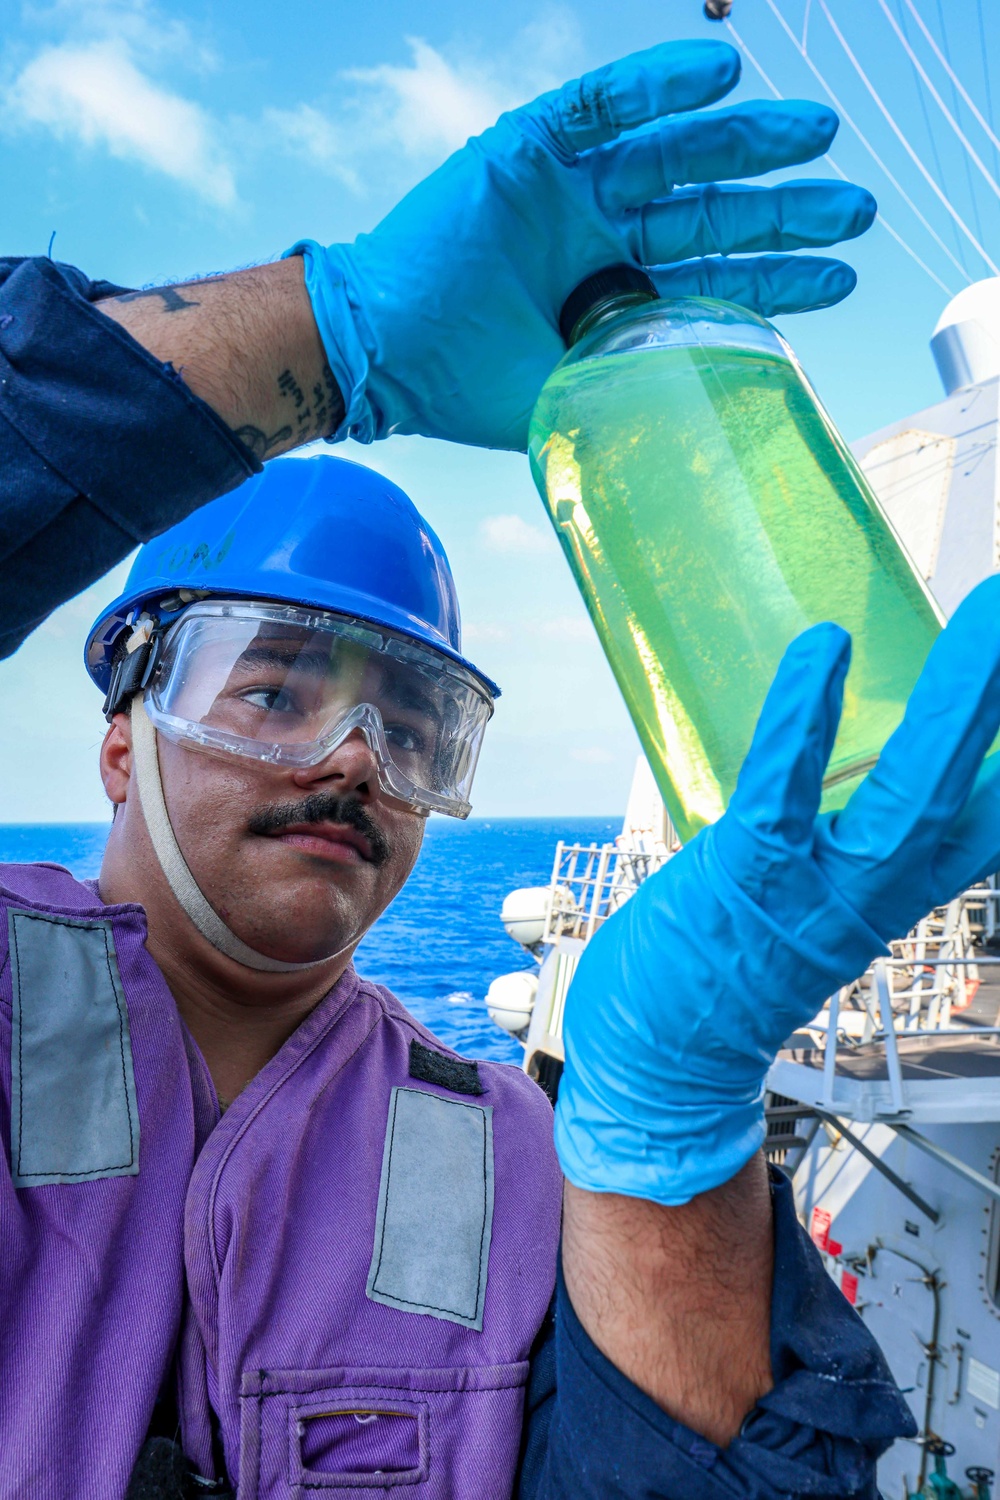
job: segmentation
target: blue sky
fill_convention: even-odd
[[[255,0],[161,6],[129,0],[61,0],[24,6],[0,0],[0,222],[5,253],[43,254],[55,232],[54,256],[127,285],[182,278],[271,258],[301,235],[337,241],[372,227],[404,191],[501,110],[613,57],[667,38],[732,35],[702,18],[699,0],[636,0],[486,7],[450,0],[306,4],[281,8]],[[877,0],[735,0],[732,18],[738,36],[781,95],[828,99],[800,52],[801,44],[900,187],[845,125],[831,155],[842,171],[871,187],[902,246],[882,224],[846,251],[860,276],[858,291],[841,308],[785,321],[783,327],[844,433],[852,439],[933,402],[941,394],[926,342],[948,295],[990,271],[971,239],[1000,261],[1000,168],[995,147],[974,115],[991,120],[992,89],[1000,90],[1000,19],[986,0],[883,0],[981,164],[976,164],[923,84]],[[476,811],[486,815],[611,813],[625,806],[635,739],[520,457],[476,452],[418,439],[394,439],[348,455],[379,468],[408,489],[449,549],[460,587],[469,654],[505,688],[476,783]],[[78,664],[83,635],[101,603],[118,591],[115,576],[64,608],[0,672],[6,709],[0,729],[0,822],[101,818],[106,811],[94,763],[102,729],[98,699]],[[913,162],[846,53],[843,42],[952,209],[947,209]],[[768,97],[770,89],[747,59],[737,97]],[[919,27],[919,19],[973,102],[965,103]],[[795,175],[830,175],[822,162]]]

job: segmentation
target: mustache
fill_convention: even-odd
[[[250,832],[256,835],[267,836],[291,825],[330,823],[349,826],[367,838],[371,853],[370,863],[382,866],[390,857],[391,847],[387,838],[355,794],[337,795],[330,793],[315,793],[300,801],[270,804],[258,810],[249,821],[248,826]]]

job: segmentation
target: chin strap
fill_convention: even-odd
[[[202,893],[178,845],[165,803],[159,764],[156,731],[144,708],[143,695],[137,692],[132,700],[131,718],[133,751],[133,770],[146,825],[154,851],[173,894],[184,912],[206,940],[226,956],[247,967],[259,971],[281,973],[309,970],[326,961],[322,959],[306,963],[289,963],[260,954],[248,946],[223,922]]]

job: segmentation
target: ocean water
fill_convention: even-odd
[[[407,885],[359,946],[355,963],[362,974],[391,988],[409,1009],[447,1044],[466,1055],[518,1063],[523,1049],[490,1021],[483,1002],[489,983],[500,973],[531,966],[527,953],[505,935],[498,916],[504,896],[515,887],[548,883],[557,840],[601,843],[613,840],[621,827],[621,816],[604,819],[473,819],[466,823],[440,818],[429,819],[422,852]],[[0,825],[0,862],[52,861],[66,866],[80,879],[97,875],[109,824],[83,824]]]

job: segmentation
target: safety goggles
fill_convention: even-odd
[[[382,789],[422,813],[435,811],[464,819],[470,811],[469,794],[486,726],[493,712],[493,697],[476,675],[432,648],[365,622],[300,607],[241,601],[207,600],[191,605],[168,631],[144,696],[146,711],[158,731],[173,742],[214,753],[239,755],[282,767],[317,766],[355,731],[362,733],[374,756]]]

